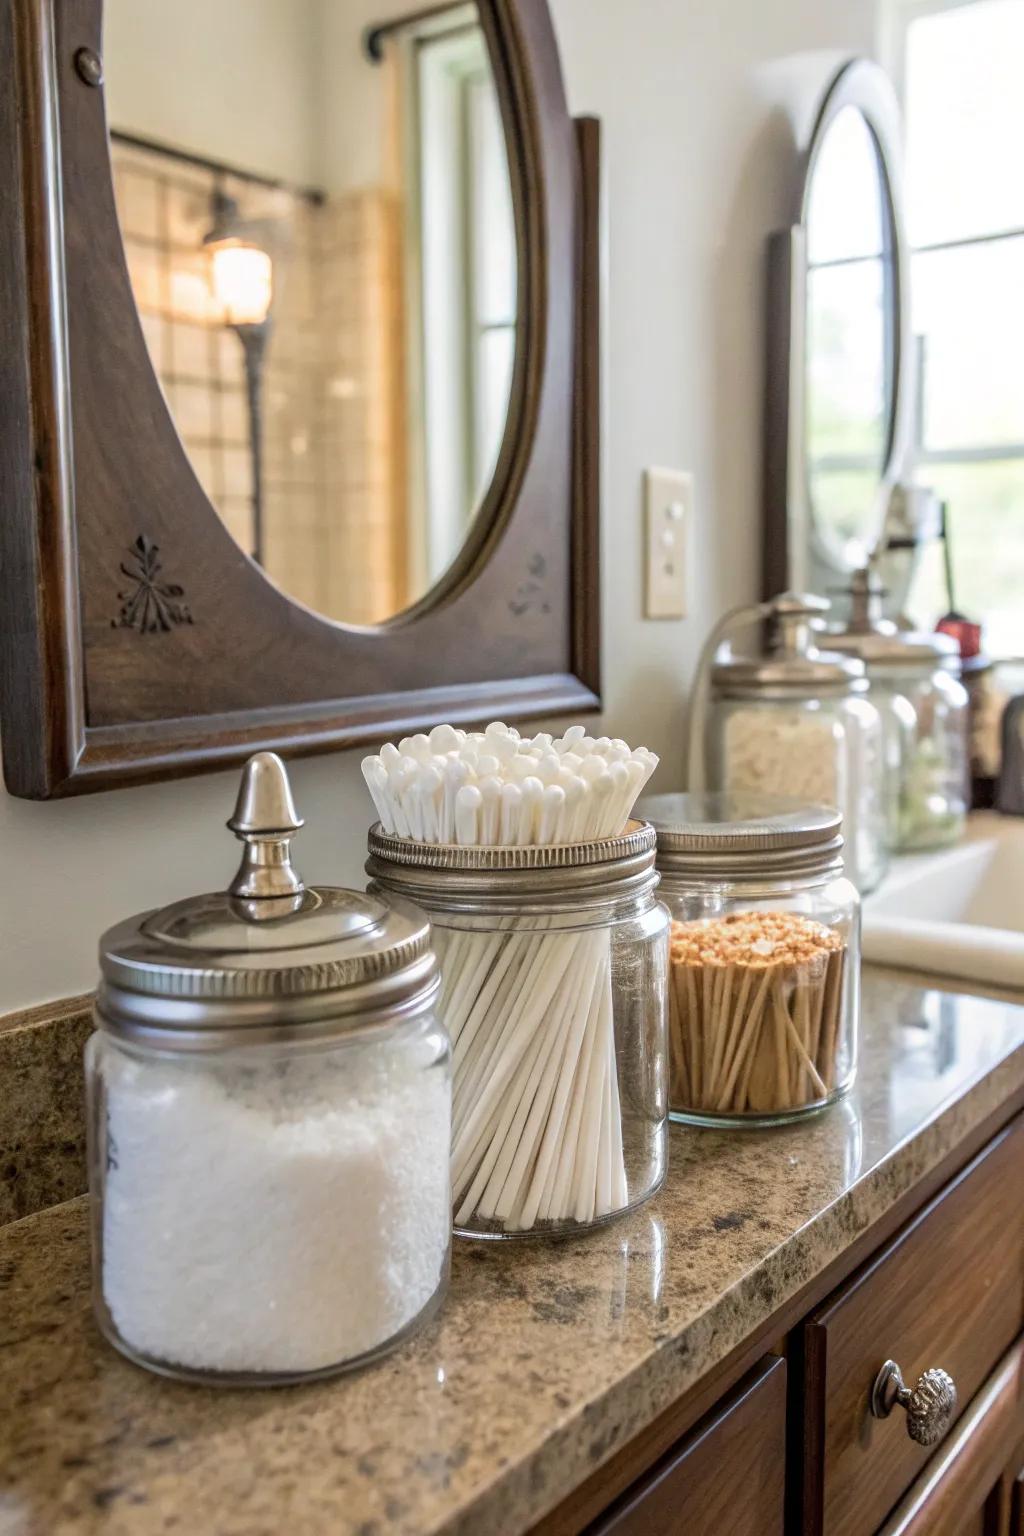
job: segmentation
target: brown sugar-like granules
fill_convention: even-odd
[[[670,985],[670,1107],[722,1114],[740,1113],[768,1114],[802,1107],[826,1099],[835,1089],[847,948],[841,935],[826,925],[790,912],[748,911],[672,925]]]

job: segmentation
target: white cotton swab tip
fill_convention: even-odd
[[[556,842],[565,843],[577,840],[580,815],[584,810],[586,802],[586,782],[579,776],[569,773],[561,783],[565,796],[560,825],[556,832]]]
[[[502,785],[498,777],[488,776],[480,781],[478,787],[482,802],[479,814],[479,835],[481,843],[486,846],[495,846],[499,840]]]
[[[507,783],[502,787],[499,835],[500,844],[508,846],[514,845],[517,839],[522,803],[522,795],[519,785],[515,783]]]
[[[516,842],[520,846],[530,846],[536,841],[536,820],[539,814],[539,809],[544,787],[539,779],[531,776],[524,779],[520,787],[521,795],[520,819]]]
[[[462,786],[458,791],[455,804],[455,833],[457,843],[462,846],[469,846],[478,843],[478,820],[483,798],[477,785],[468,784]]]
[[[393,834],[395,827],[394,817],[392,812],[388,773],[379,757],[371,755],[362,760],[361,770],[383,827],[387,833]]]
[[[460,744],[460,739],[454,727],[448,724],[443,724],[433,728],[429,734],[428,740],[433,753],[442,756],[453,750],[457,749]]]
[[[540,819],[536,839],[539,844],[548,844],[555,841],[556,832],[561,820],[566,800],[565,790],[559,784],[550,784],[544,789],[541,799]]]
[[[435,767],[431,765],[423,767],[418,774],[415,786],[421,809],[421,820],[426,840],[432,842],[441,842],[441,832],[443,781],[442,776]]]

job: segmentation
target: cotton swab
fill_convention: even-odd
[[[475,845],[478,841],[478,821],[482,798],[480,790],[474,784],[466,784],[457,792],[455,810],[455,825],[456,839],[459,844],[465,846]]]
[[[493,780],[485,792],[476,840],[513,841],[519,845],[610,837],[621,831],[632,806],[657,764],[657,758],[642,748],[632,751],[621,738],[588,738],[581,727],[570,727],[558,741],[545,731],[528,739],[497,721],[484,732],[466,733],[446,724],[384,746],[379,755],[365,758],[361,767],[385,832],[428,842],[459,842],[455,811],[459,789],[471,785],[479,788]],[[501,804],[495,805],[509,784],[518,784],[525,792],[514,837],[511,832],[511,809],[507,810],[503,829]],[[569,803],[554,818],[550,811],[556,797],[547,800],[548,816],[542,828],[544,805],[536,798],[554,784],[562,788]]]
[[[525,915],[482,931],[435,921],[435,940],[442,966],[441,1014],[452,1037],[454,1074],[452,1176],[456,1224],[471,1229],[498,1227],[509,1233],[597,1220],[625,1208],[629,1202],[616,1045],[609,930]],[[644,748],[633,750],[621,738],[589,738],[582,726],[570,727],[559,740],[545,731],[530,739],[496,721],[483,732],[468,733],[446,725],[409,737],[364,760],[363,773],[385,832],[423,842],[494,847],[548,846],[605,839],[620,834],[659,760]]]

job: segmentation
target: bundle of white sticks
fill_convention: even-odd
[[[434,913],[434,934],[442,969],[441,1016],[452,1038],[454,1062],[452,1174],[457,1227],[514,1231],[600,1219],[628,1205],[612,996],[610,936],[606,928],[559,930],[556,918],[505,919],[497,932],[454,927]],[[645,749],[631,750],[624,741],[587,737],[582,727],[572,727],[557,741],[545,732],[528,740],[498,722],[478,734],[441,726],[364,760],[363,771],[385,832],[419,841],[477,846],[526,846],[591,841],[619,834],[659,759]]]
[[[582,726],[572,727],[557,741],[547,732],[524,740],[515,729],[494,722],[482,733],[468,733],[446,725],[383,747],[379,755],[363,759],[362,770],[385,832],[427,843],[496,846],[560,844],[612,837],[622,829],[640,792],[658,764],[658,757],[643,748],[632,751],[623,740],[587,737]]]

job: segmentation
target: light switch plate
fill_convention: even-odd
[[[651,467],[645,474],[646,617],[654,619],[682,618],[686,616],[688,605],[688,586],[689,548],[694,506],[694,477],[690,473]]]

